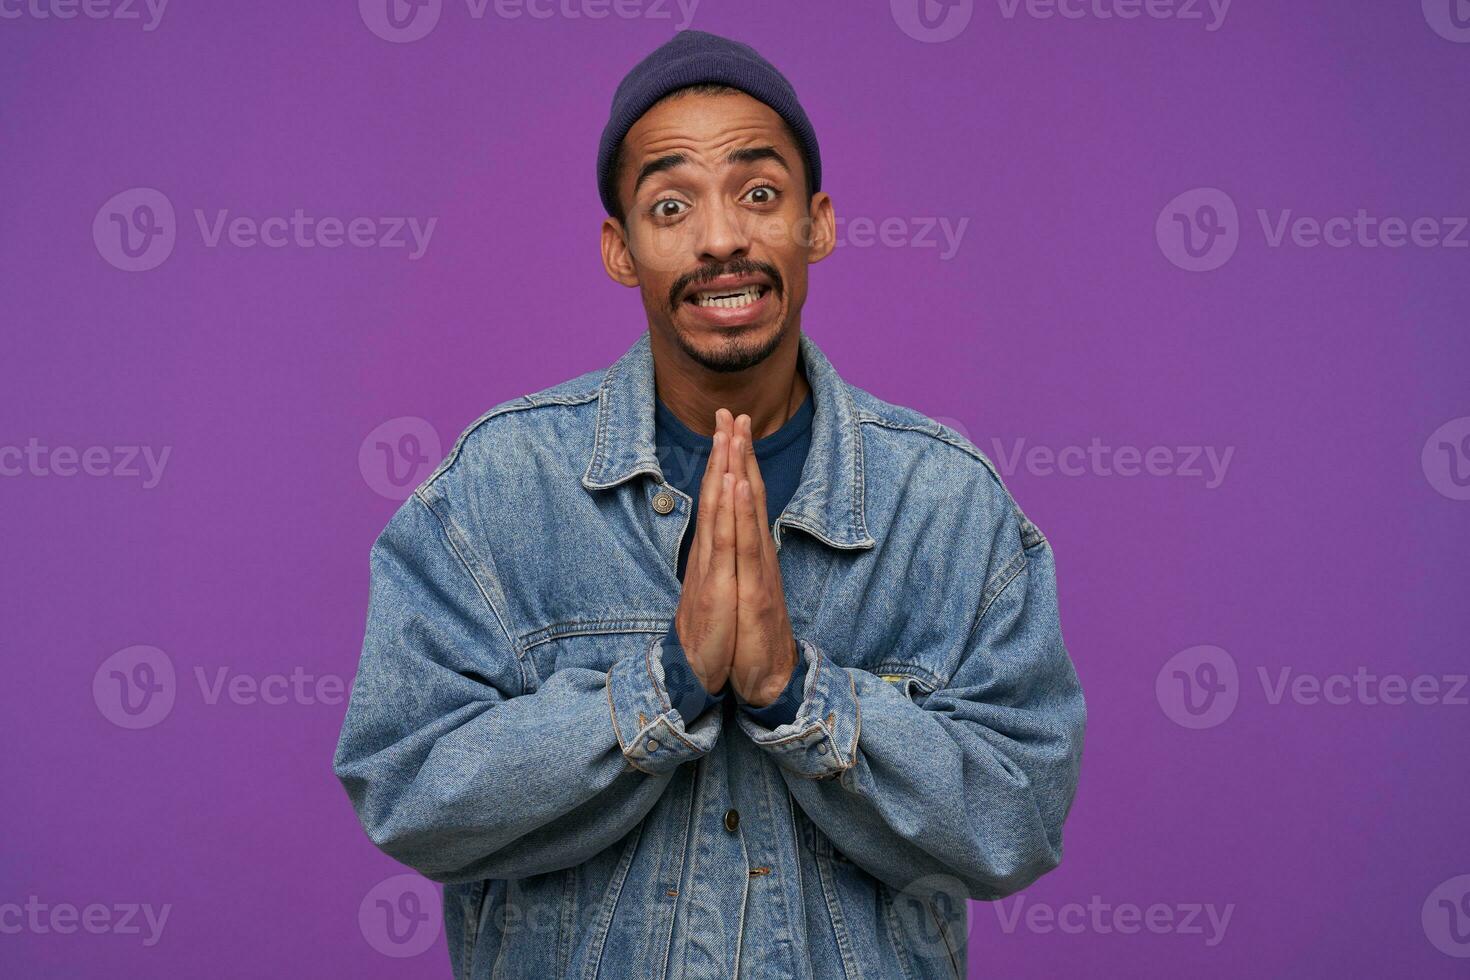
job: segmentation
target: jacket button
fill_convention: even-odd
[[[737,830],[739,819],[739,815],[738,810],[732,808],[725,813],[724,820],[724,825],[726,830],[733,833]]]
[[[655,511],[661,515],[670,513],[675,508],[675,502],[673,496],[666,491],[659,491],[654,496],[652,500],[652,504]]]

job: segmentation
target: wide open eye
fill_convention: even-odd
[[[687,209],[688,205],[676,198],[663,198],[656,201],[649,209],[650,215],[657,219],[670,218],[676,217],[683,213],[679,208]]]
[[[752,200],[751,203],[760,204],[767,204],[774,203],[780,192],[777,188],[769,184],[762,184],[754,187],[747,191],[745,197],[749,197],[760,192],[762,195],[761,199]]]

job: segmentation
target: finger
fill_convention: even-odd
[[[733,576],[736,574],[735,558],[735,527],[733,501],[733,477],[727,473],[722,476],[720,496],[713,546],[711,567],[717,574]]]
[[[707,566],[711,551],[711,536],[713,524],[716,519],[723,471],[720,467],[720,454],[728,438],[724,433],[716,431],[701,483],[700,496],[696,521],[694,549],[702,566]]]
[[[749,480],[756,505],[756,513],[762,515],[762,520],[768,520],[766,490],[756,455],[754,451],[750,417],[747,414],[744,418],[744,425],[743,430],[748,443],[751,447],[746,454],[744,473],[745,478]]]
[[[764,571],[760,537],[764,524],[755,511],[755,500],[748,480],[740,479],[736,484],[734,507],[736,515],[736,548],[737,560],[736,575],[743,592],[759,586],[764,579]]]

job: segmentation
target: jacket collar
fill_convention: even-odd
[[[850,390],[815,343],[804,333],[800,337],[800,357],[815,402],[810,447],[799,484],[776,524],[799,528],[834,548],[873,548],[875,543],[865,524],[862,441]],[[664,480],[655,451],[654,395],[654,368],[648,330],[608,369],[598,390],[599,406],[592,455],[581,482],[590,490],[609,489],[643,472]]]

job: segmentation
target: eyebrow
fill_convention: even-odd
[[[730,152],[724,160],[730,165],[750,164],[764,160],[772,160],[789,174],[790,167],[784,157],[772,145],[737,149]],[[659,173],[671,170],[689,163],[688,157],[681,153],[673,153],[655,159],[646,164],[640,169],[634,188],[635,195],[644,182]]]

